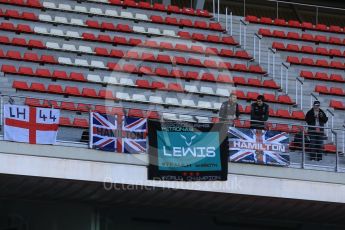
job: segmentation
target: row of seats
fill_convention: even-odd
[[[285,33],[285,31],[275,30],[272,31],[269,29],[260,28],[258,32],[260,35],[269,37],[273,37],[283,39],[297,40],[301,41],[319,43],[323,43],[335,45],[341,45],[341,46],[345,45],[345,39],[342,39],[338,37],[334,37],[330,36],[330,37],[322,35],[314,35],[306,33],[302,33],[302,34],[295,32],[289,32]]]
[[[267,17],[263,17],[259,18],[255,16],[249,15],[245,17],[245,20],[252,23],[258,23],[272,25],[279,26],[283,26],[297,28],[311,30],[323,31],[328,32],[339,33],[343,33],[345,32],[345,28],[341,28],[340,26],[331,25],[329,26],[322,24],[313,25],[312,23],[308,22],[301,22],[294,20],[289,20],[287,23],[285,19],[275,18],[277,19],[272,20],[272,18]]]
[[[60,117],[59,120],[59,126],[73,127],[76,128],[89,128],[89,121],[85,118],[74,118],[72,123],[71,119],[68,117]]]
[[[342,101],[334,100],[330,100],[330,104],[329,106],[337,110],[345,110],[345,106],[343,102]]]
[[[39,0],[0,0],[0,3],[3,3],[12,5],[16,5],[28,7],[35,8],[42,8],[42,5]]]
[[[116,100],[133,101],[143,103],[157,104],[177,106],[197,108],[198,109],[219,110],[221,103],[205,101],[198,101],[197,104],[191,99],[182,99],[180,102],[177,98],[167,97],[163,99],[161,96],[149,96],[148,98],[144,95],[139,93],[131,95],[125,92],[117,92],[114,96],[112,91],[103,89],[98,91],[92,88],[88,88],[84,87],[81,91],[78,87],[70,86],[66,86],[63,90],[63,86],[58,84],[50,84],[47,88],[44,84],[36,82],[32,82],[30,86],[24,81],[20,81],[14,80],[12,86],[13,88],[17,90],[31,91],[36,92],[47,93],[60,94],[70,96],[79,96],[89,98],[103,99],[112,100]]]
[[[133,20],[148,21],[155,23],[163,24],[174,25],[189,27],[194,27],[200,29],[212,30],[219,31],[224,31],[220,23],[216,22],[212,22],[208,23],[204,21],[195,20],[194,23],[189,19],[182,19],[178,20],[178,18],[172,16],[162,17],[158,15],[151,15],[150,18],[147,14],[141,13],[137,13],[133,14],[132,12],[123,10],[119,12],[114,9],[107,9],[103,11],[103,9],[96,7],[90,7],[88,8],[83,6],[75,5],[74,6],[67,4],[56,4],[52,2],[43,2],[43,7],[49,9],[68,11],[78,13],[83,13],[87,14],[104,16],[111,17],[121,18]]]
[[[334,57],[345,57],[345,49],[342,53],[342,51],[338,49],[329,49],[322,47],[316,47],[314,50],[314,47],[310,46],[306,46],[304,45],[300,46],[297,44],[287,44],[285,47],[285,44],[280,42],[273,42],[272,47],[273,48],[279,50],[291,52],[297,52],[310,54],[327,56]]]
[[[315,60],[314,60],[311,58],[303,58],[299,59],[298,57],[294,56],[288,56],[287,58],[287,62],[289,62],[291,64],[303,65],[319,67],[326,68],[338,69],[343,70],[345,69],[345,66],[343,62],[337,61],[333,61],[329,62],[326,60],[321,59]]]
[[[220,50],[215,47],[206,46],[198,45],[190,45],[183,43],[176,43],[175,45],[169,42],[165,41],[160,42],[152,40],[144,40],[137,38],[131,38],[127,39],[126,37],[117,36],[111,37],[106,34],[101,34],[97,35],[92,33],[83,32],[82,36],[84,40],[96,41],[98,42],[115,44],[119,45],[134,46],[138,46],[155,49],[166,50],[179,51],[204,54],[207,55],[217,55],[223,57],[233,57],[247,59],[252,59],[247,52],[243,50],[239,50],[235,52],[229,49],[222,48]]]
[[[20,46],[24,46],[32,48],[42,48],[42,49],[46,48],[45,44],[40,40],[32,39],[27,39],[18,37],[14,37],[11,39],[7,36],[1,36],[0,34],[0,43],[3,44]]]
[[[344,92],[343,88],[335,87],[330,87],[328,90],[328,87],[323,85],[316,85],[315,88],[315,92],[317,92],[321,94],[335,95],[338,96],[345,96],[345,90]]]
[[[25,98],[25,104],[30,106],[41,107],[52,107],[70,111],[85,112],[93,111],[105,114],[114,115],[120,115],[122,116],[126,114],[129,116],[133,116],[137,117],[139,115],[134,115],[133,109],[128,110],[126,113],[124,108],[99,105],[94,105],[81,103],[67,102],[59,102],[52,100],[45,100],[44,99],[42,103],[39,99],[31,98]],[[303,111],[292,111],[291,114],[288,110],[280,109],[276,111],[271,108],[269,110],[269,116],[272,117],[282,118],[286,119],[303,120],[305,119],[305,115]],[[159,119],[160,117],[159,112],[155,111],[147,111],[147,112],[137,109],[136,110],[136,114],[146,114],[144,115],[140,115],[139,117],[146,117],[154,119]],[[251,106],[249,105],[244,108],[239,103],[239,109],[240,113],[245,114],[250,114],[251,110]]]
[[[264,97],[266,102],[284,104],[291,105],[295,104],[294,103],[291,98],[287,95],[279,95],[277,98],[275,94],[268,93],[264,93],[263,95]],[[246,94],[241,90],[236,90],[235,93],[238,98],[241,99],[249,101],[252,100],[252,101],[256,101],[257,97],[261,94],[260,93],[256,92],[247,92],[247,94]]]
[[[161,11],[170,13],[183,14],[191,16],[207,17],[208,18],[213,16],[206,10],[189,8],[187,7],[179,8],[179,7],[175,5],[171,5],[165,6],[164,4],[156,3],[155,2],[152,6],[149,2],[142,1],[136,2],[133,0],[123,0],[125,1],[117,0],[106,0],[100,2],[106,2],[113,5],[129,7],[138,8],[140,8],[144,10],[150,10]],[[89,0],[87,1],[96,2],[94,1],[98,2],[100,1],[93,0]]]
[[[324,72],[318,72],[314,73],[310,71],[304,70],[303,69],[300,73],[300,77],[302,77],[308,79],[314,80],[329,81],[334,82],[345,83],[345,79],[342,75],[338,74],[330,74],[330,75]]]
[[[25,12],[27,11],[22,12],[16,11],[18,10],[13,10],[9,9],[2,11],[4,10],[0,9],[0,17],[11,18],[27,20],[32,21],[38,21],[38,16],[35,14],[31,12]]]
[[[19,33],[33,33],[33,30],[29,25],[25,24],[18,24],[16,25],[10,22],[1,22],[0,25],[0,30],[4,30],[13,31]]]

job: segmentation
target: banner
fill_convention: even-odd
[[[201,124],[182,122],[167,122],[161,123],[157,121],[148,121],[149,144],[148,151],[150,160],[148,176],[150,180],[175,180],[196,181],[227,180],[227,174],[228,170],[227,166],[228,152],[227,127],[221,124]]]
[[[147,123],[147,118],[138,118],[121,116],[113,115],[108,115],[91,112],[90,133],[90,146],[95,149],[106,151],[116,152],[123,153],[146,153],[146,149]]]
[[[4,107],[4,140],[34,144],[54,144],[56,141],[58,127],[59,121],[60,111],[56,109],[44,108],[33,107],[17,105],[5,104]]]
[[[237,128],[233,127],[229,127],[229,140],[230,160],[231,162],[246,163],[260,164],[267,165],[284,166],[288,166],[290,162],[289,153],[288,155],[289,136],[287,133],[278,131],[272,131],[251,129]]]

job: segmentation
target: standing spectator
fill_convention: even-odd
[[[229,122],[230,125],[233,125],[235,119],[238,119],[240,115],[239,108],[237,101],[237,96],[233,93],[231,93],[229,97],[226,101],[222,103],[219,113],[220,121],[225,122]]]
[[[261,94],[257,97],[257,101],[251,105],[251,128],[254,129],[265,129],[265,121],[269,120],[268,119],[269,113],[269,105],[265,103],[264,102],[264,98]]]
[[[320,110],[320,103],[319,101],[315,101],[312,108],[307,112],[305,119],[309,127],[308,128],[308,132],[310,140],[310,159],[318,161],[322,160],[323,141],[324,137],[324,130],[322,127],[327,123],[328,119],[328,118],[325,113],[321,108]]]

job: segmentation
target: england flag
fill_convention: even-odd
[[[56,109],[32,107],[26,106],[15,105],[6,104],[4,107],[4,139],[10,141],[23,142],[33,144],[54,144],[56,141],[59,119],[60,115],[60,111]]]

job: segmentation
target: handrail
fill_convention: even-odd
[[[328,9],[334,10],[338,10],[345,11],[345,9],[344,8],[340,8],[334,7],[325,6],[310,4],[294,2],[287,1],[275,0],[265,0],[268,2],[274,2],[288,4],[303,6],[312,7]]]
[[[298,105],[298,87],[297,82],[301,83],[300,84],[300,108],[302,111],[303,107],[303,86],[304,82],[298,77],[296,77],[295,87],[296,89],[296,102]]]

